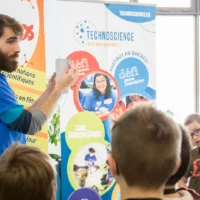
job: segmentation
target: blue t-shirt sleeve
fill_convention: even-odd
[[[88,155],[86,155],[84,160],[87,161],[88,161]]]
[[[91,91],[91,93],[90,91],[88,95],[85,95],[85,99],[82,106],[83,109],[88,111],[92,111],[93,100],[94,98],[93,91]]]
[[[0,114],[0,120],[4,122],[9,127],[13,130],[20,132],[24,134],[27,134],[29,130],[32,118],[32,114],[29,111],[25,110],[23,106],[21,105],[19,105],[14,107],[9,110],[5,111],[4,113]]]
[[[84,105],[85,98],[85,94],[83,92],[79,91],[79,101],[82,107],[83,103]]]
[[[29,129],[32,116],[32,115],[29,111],[25,110],[23,105],[19,105],[16,100],[15,95],[13,91],[8,83],[5,75],[0,73],[0,120],[13,130],[23,133],[27,133]]]
[[[14,92],[13,92],[8,83],[5,76],[6,75],[0,74],[0,114],[14,107],[18,104],[16,100]]]
[[[0,114],[0,118],[2,122],[3,121],[5,124],[9,124],[15,121],[22,113],[24,109],[24,106],[22,105],[16,105],[16,106]]]

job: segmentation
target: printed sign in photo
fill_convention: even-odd
[[[125,3],[120,4],[112,3],[63,1],[58,1],[57,12],[58,10],[58,53],[64,58],[70,58],[72,66],[78,70],[80,75],[78,79],[72,85],[66,98],[64,109],[61,109],[61,131],[62,171],[62,198],[68,200],[72,198],[83,199],[120,200],[120,191],[109,169],[109,165],[107,161],[108,152],[111,152],[110,146],[112,139],[112,128],[114,124],[122,114],[139,103],[148,101],[152,101],[156,99],[156,75],[155,42],[155,24],[156,10],[155,6],[151,6]],[[83,194],[88,192],[99,196],[91,197],[87,197]]]
[[[76,156],[74,162],[73,169],[74,179],[76,183],[77,187],[81,188],[82,187],[88,187],[92,188],[97,191],[96,192],[101,194],[107,190],[111,186],[114,181],[113,175],[112,175],[109,167],[108,158],[107,147],[105,144],[97,143],[91,143],[80,150]]]

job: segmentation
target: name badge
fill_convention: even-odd
[[[105,100],[104,99],[104,104],[111,104],[112,103],[112,99],[110,98]]]

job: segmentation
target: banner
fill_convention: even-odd
[[[63,103],[60,109],[61,113],[61,132],[62,180],[62,199],[79,200],[83,199],[92,200],[116,200],[120,198],[119,189],[110,171],[107,157],[111,150],[111,135],[112,121],[117,119],[125,110],[129,109],[138,102],[154,100],[156,97],[156,90],[155,45],[155,26],[156,8],[153,6],[147,6],[139,4],[109,4],[89,2],[58,1],[57,11],[58,15],[57,23],[58,25],[57,31],[58,49],[60,58],[70,58],[71,64],[80,71],[80,76],[76,82],[72,85],[68,94],[63,94],[62,99]]]
[[[33,0],[29,1],[23,0],[16,1],[10,0],[4,0],[0,5],[0,13],[8,15],[14,18],[21,23],[24,30],[24,34],[21,39],[20,45],[21,49],[19,60],[19,67],[15,72],[11,73],[5,73],[11,86],[14,91],[19,104],[23,104],[26,108],[32,105],[43,92],[46,88],[46,78],[45,55],[44,32],[43,0]],[[27,143],[41,148],[47,153],[48,149],[48,143],[47,126],[45,125],[42,131],[34,136],[27,136]]]

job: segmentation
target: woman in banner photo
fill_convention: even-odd
[[[82,96],[81,100],[80,98],[81,105],[84,110],[91,111],[95,112],[97,115],[101,117],[106,115],[113,110],[113,109],[116,104],[116,99],[117,101],[116,94],[116,88],[115,84],[111,84],[110,78],[106,75],[102,73],[97,73],[95,74],[94,75],[93,85],[92,87],[87,94],[82,91],[81,90]],[[84,101],[83,99],[84,97]]]

